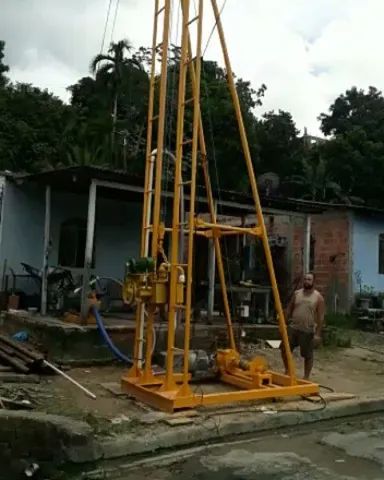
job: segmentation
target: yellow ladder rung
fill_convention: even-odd
[[[163,6],[163,7],[159,9],[156,13],[156,16],[160,15],[165,9],[165,6]]]
[[[183,102],[185,103],[182,104],[186,105],[190,103],[194,102],[194,97],[192,97],[190,98]]]
[[[193,23],[197,20],[199,19],[199,15],[196,16],[189,21],[188,22],[186,25],[187,25],[187,26],[192,24]]]
[[[188,181],[184,181],[178,184],[179,186],[188,185],[189,185],[193,182],[190,180],[186,180]]]
[[[154,115],[156,116],[151,117],[150,121],[152,122],[159,119],[159,115]]]
[[[183,140],[182,145],[187,145],[192,143],[193,141],[193,139],[188,139],[184,141]]]
[[[197,57],[193,57],[189,59],[184,63],[184,65],[188,65],[194,61],[195,61]]]
[[[176,303],[175,308],[179,309],[183,309],[184,311],[186,308],[186,306],[185,305],[177,304]]]

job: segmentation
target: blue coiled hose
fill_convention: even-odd
[[[94,306],[91,307],[97,323],[98,329],[102,338],[109,348],[114,354],[117,358],[124,362],[129,364],[133,364],[133,359],[129,357],[124,354],[115,346],[107,332],[103,322],[102,318],[98,309]]]

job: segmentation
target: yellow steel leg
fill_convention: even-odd
[[[176,142],[176,160],[174,186],[172,227],[171,242],[171,263],[169,299],[168,328],[167,347],[166,376],[164,390],[170,390],[175,389],[175,384],[173,376],[174,366],[174,344],[176,315],[178,307],[177,304],[177,286],[180,270],[178,265],[179,251],[180,211],[180,190],[183,154],[185,97],[186,78],[188,57],[188,34],[189,8],[190,4],[189,0],[182,0],[183,7],[182,24],[182,36],[179,79],[178,96],[178,106]]]
[[[189,231],[188,236],[187,274],[185,319],[184,330],[184,350],[183,373],[183,384],[181,394],[184,396],[191,393],[188,383],[189,373],[189,358],[190,336],[191,306],[192,299],[194,247],[195,215],[196,179],[197,165],[199,121],[201,117],[200,114],[200,88],[201,54],[202,29],[203,15],[203,0],[199,0],[198,4],[198,13],[195,19],[197,22],[197,46],[195,59],[196,71],[196,79],[193,91],[193,126],[192,149],[190,202],[188,226]],[[187,29],[186,42],[188,52],[189,34]],[[189,47],[189,58],[192,59],[192,53]],[[184,8],[188,5],[183,5]]]
[[[148,111],[146,149],[146,161],[144,191],[142,219],[141,244],[140,255],[144,257],[148,256],[149,250],[149,238],[150,232],[149,228],[150,222],[148,205],[151,201],[154,193],[154,205],[152,243],[152,255],[156,260],[157,256],[158,235],[160,220],[161,182],[161,176],[165,120],[167,73],[167,66],[169,35],[170,13],[170,0],[165,0],[162,9],[159,5],[159,0],[155,0],[155,5],[153,27],[152,52]],[[155,192],[152,191],[152,176],[153,168],[152,147],[153,123],[156,116],[154,114],[154,108],[156,73],[158,22],[159,13],[161,9],[163,16],[163,23],[162,48],[163,46],[162,65],[160,83],[158,124],[157,139],[156,162],[156,179]],[[136,310],[134,349],[133,365],[129,372],[129,376],[140,376],[143,358],[144,317],[143,307],[140,303]]]
[[[235,339],[233,329],[227,289],[226,284],[224,266],[220,242],[220,239],[215,235],[213,239],[217,262],[217,266],[222,297],[225,318],[226,318],[229,347],[234,350],[236,349]],[[201,113],[200,111],[198,120],[199,124],[199,142],[201,157],[201,161],[205,185],[207,194],[208,206],[212,223],[216,224],[216,216],[213,193],[209,173],[207,159],[207,152]],[[196,75],[193,61],[190,64],[190,72],[193,95],[196,96]],[[189,37],[189,51],[192,52],[191,47],[191,42]]]
[[[256,182],[248,141],[243,121],[240,104],[236,88],[231,65],[226,44],[224,32],[219,11],[216,0],[211,0],[225,62],[228,83],[234,106],[240,134],[241,141],[252,192],[254,200],[258,223],[262,230],[262,241],[266,258],[276,308],[279,319],[279,328],[287,358],[288,371],[292,384],[296,383],[296,376],[294,364],[289,344],[286,325],[275,274],[267,233],[261,208],[261,205]]]

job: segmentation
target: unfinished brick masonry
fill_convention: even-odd
[[[326,299],[328,312],[347,312],[350,307],[350,297],[349,290],[350,274],[349,270],[350,258],[349,216],[347,212],[335,211],[312,216],[311,224],[312,256],[311,261],[316,278],[316,286]],[[292,267],[293,279],[302,274],[304,234],[304,224],[294,226],[292,249]]]

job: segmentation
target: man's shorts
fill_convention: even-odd
[[[314,343],[314,333],[310,332],[306,332],[290,328],[289,327],[288,335],[289,333],[289,342],[292,352],[295,348],[300,347],[300,353],[303,358],[308,359],[313,359]]]

